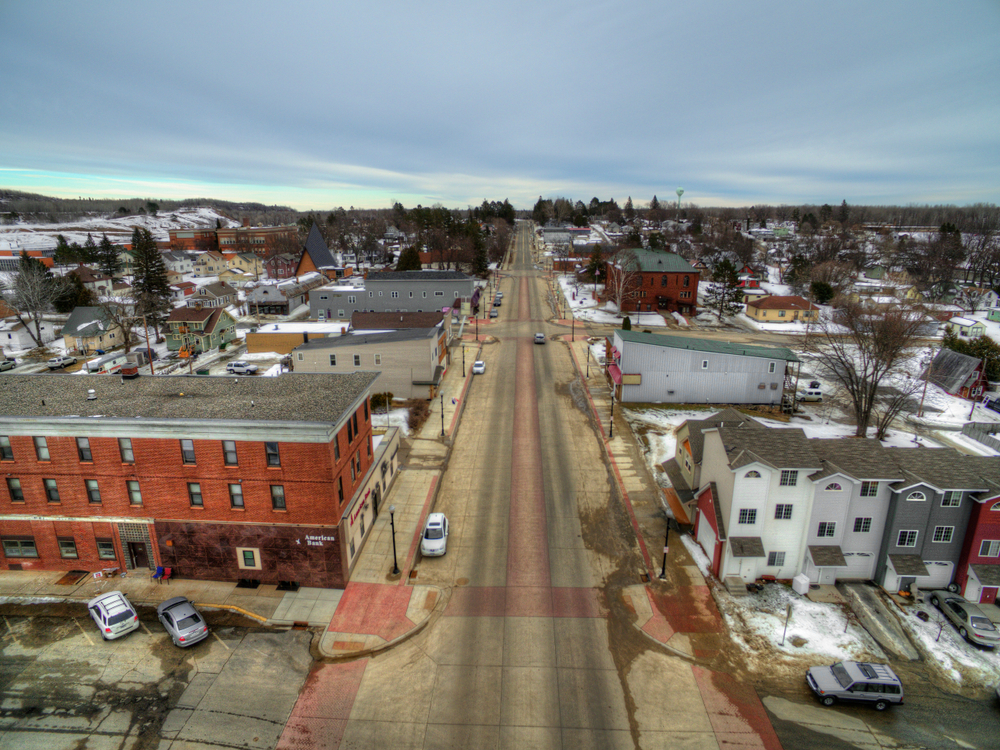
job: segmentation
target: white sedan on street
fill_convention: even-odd
[[[448,520],[443,513],[431,513],[428,517],[421,539],[420,549],[423,556],[443,556],[446,552],[449,531]]]
[[[485,362],[481,360],[476,360],[473,365],[472,370],[473,374],[485,374]]]

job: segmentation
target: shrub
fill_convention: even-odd
[[[421,399],[410,399],[404,403],[404,406],[409,409],[408,426],[411,431],[419,430],[424,423],[428,419],[430,412],[429,401]]]
[[[390,408],[393,400],[393,394],[390,392],[373,394],[370,399],[370,407],[372,411],[381,411],[387,408],[387,404]]]

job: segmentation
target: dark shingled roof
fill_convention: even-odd
[[[731,550],[733,557],[741,558],[754,557],[766,557],[762,542],[759,537],[731,537],[729,540]]]
[[[977,367],[982,363],[980,359],[951,350],[947,348],[942,348],[930,365],[930,381],[934,383],[950,394],[958,394],[961,389],[975,374]],[[925,370],[921,377],[926,377],[927,371]]]
[[[335,258],[328,248],[316,223],[314,222],[307,237],[304,247],[304,254],[308,254],[316,268],[325,268],[336,267],[337,263]]]
[[[371,273],[367,277],[369,281],[410,281],[414,280],[418,281],[423,280],[471,280],[470,276],[458,271],[432,270],[421,270],[419,271],[383,271]]]
[[[441,311],[423,312],[363,312],[355,311],[351,318],[351,328],[355,330],[376,330],[436,327],[443,319],[444,315]]]
[[[719,428],[719,433],[726,450],[730,468],[736,469],[754,462],[761,462],[776,469],[785,468],[799,468],[806,469],[821,466],[820,461],[812,447],[812,443],[800,428],[781,429],[749,430],[731,427],[725,425]]]
[[[724,424],[735,428],[750,429],[768,429],[755,420],[743,414],[731,407],[727,408],[703,420],[687,420],[686,424],[689,429],[689,443],[691,448],[692,458],[695,464],[700,464],[703,456],[704,439],[703,430]]]
[[[913,554],[891,554],[889,556],[896,574],[902,576],[928,576],[929,572],[919,555]]]
[[[902,469],[903,479],[893,485],[893,489],[901,489],[916,484],[925,483],[942,490],[975,490],[982,491],[996,488],[996,476],[1000,475],[1000,457],[993,457],[992,461],[966,460],[975,457],[965,456],[950,448],[890,448],[885,450],[892,461]],[[991,465],[994,469],[993,473],[986,473]]]
[[[44,374],[5,375],[0,393],[0,419],[79,417],[220,420],[235,420],[328,423],[336,423],[378,377],[378,373],[359,372],[342,374],[284,374],[278,377],[182,376],[143,377],[128,381],[108,376],[77,376],[57,377]],[[87,400],[88,389],[94,389],[97,399]],[[81,434],[85,434],[85,426],[81,423]]]
[[[981,585],[986,586],[1000,586],[1000,565],[978,564],[969,565],[973,570]]]
[[[813,481],[818,481],[834,474],[841,473],[859,481],[892,481],[902,478],[902,472],[891,460],[886,448],[876,439],[835,438],[833,439],[815,439],[811,441],[815,452],[821,459],[822,469],[808,477]]]
[[[840,546],[834,545],[810,545],[808,548],[811,557],[815,565],[819,567],[847,567],[847,563]]]

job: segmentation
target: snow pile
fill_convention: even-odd
[[[406,437],[410,436],[410,431],[408,423],[409,417],[409,409],[403,408],[389,410],[388,417],[384,411],[377,411],[373,410],[371,415],[373,428],[380,428],[395,427],[400,429],[402,435]]]

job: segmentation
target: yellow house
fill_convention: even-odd
[[[196,276],[201,277],[216,276],[223,271],[228,268],[228,263],[221,253],[213,251],[208,251],[198,256],[194,262],[193,267],[193,271]]]
[[[819,307],[799,296],[772,296],[747,302],[747,314],[751,319],[762,322],[775,323],[789,323],[798,321],[809,322],[817,322],[819,318]]]
[[[263,261],[260,257],[253,253],[237,253],[229,259],[229,265],[230,269],[237,269],[252,276],[257,281],[265,275]]]

